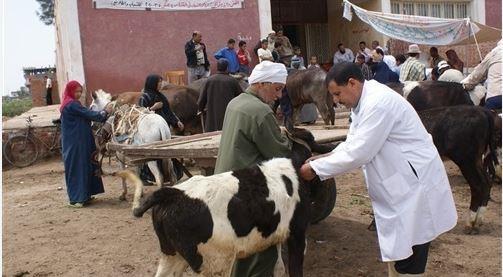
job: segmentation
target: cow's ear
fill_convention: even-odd
[[[94,90],[91,94],[92,97],[95,101],[97,99],[97,95],[95,91]]]

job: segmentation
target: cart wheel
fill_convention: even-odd
[[[330,215],[332,211],[335,206],[336,198],[337,193],[335,180],[332,178],[321,182],[320,184],[315,186],[311,186],[310,196],[311,198],[311,223],[315,224],[323,220]]]
[[[4,146],[3,151],[3,155],[6,160],[12,165],[16,167],[25,167],[30,165],[34,163],[37,159],[39,154],[37,146],[34,142],[31,137],[21,136],[14,136],[7,141]]]

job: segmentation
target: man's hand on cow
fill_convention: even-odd
[[[316,176],[315,172],[312,169],[309,163],[306,163],[302,165],[300,169],[300,175],[302,179],[309,181],[315,178]]]
[[[182,131],[184,130],[184,124],[180,121],[178,121],[177,125],[181,132]]]
[[[150,107],[150,110],[154,111],[159,109],[163,107],[163,103],[161,102],[156,102],[155,104]]]

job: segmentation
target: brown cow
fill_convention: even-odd
[[[183,133],[175,129],[175,133],[178,135],[186,135],[202,133],[202,129],[199,117],[197,115],[197,111],[198,107],[197,102],[199,96],[199,92],[191,88],[184,86],[180,86],[169,84],[162,87],[161,91],[169,100],[171,110],[175,113],[185,126]],[[128,103],[131,104],[138,104],[142,92],[123,92],[113,98],[120,104]]]

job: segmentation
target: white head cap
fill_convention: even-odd
[[[285,65],[281,63],[274,63],[270,61],[262,61],[260,64],[256,65],[248,79],[250,85],[251,84],[265,82],[277,83],[286,84],[287,75],[287,71]]]
[[[438,66],[438,70],[440,71],[440,70],[445,68],[450,66],[449,65],[446,61],[445,61],[443,60],[439,62],[437,66]]]

